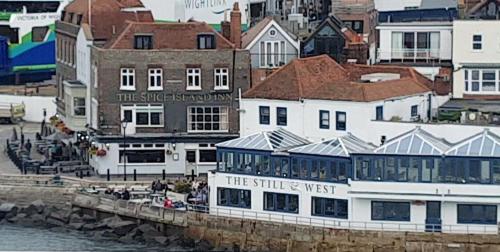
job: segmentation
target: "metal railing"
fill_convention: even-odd
[[[440,49],[394,49],[394,48],[389,51],[378,51],[378,55],[377,57],[378,61],[387,61],[391,62],[393,61],[397,61],[404,62],[402,61],[425,62],[439,62],[443,59],[440,58]]]
[[[271,212],[264,212],[224,207],[212,207],[187,204],[185,210],[181,210],[159,207],[151,205],[143,205],[138,203],[121,200],[117,200],[96,196],[99,197],[99,203],[107,208],[123,213],[126,212],[133,213],[134,216],[155,217],[177,223],[183,223],[187,225],[186,212],[196,212],[199,214],[207,214],[218,217],[226,217],[242,219],[247,219],[272,222],[284,224],[302,225],[312,227],[369,231],[396,232],[421,232],[444,233],[467,234],[481,234],[498,235],[499,225],[485,225],[463,224],[450,225],[446,224],[420,224],[397,222],[357,221],[352,221],[336,219],[331,219],[327,217],[308,217],[290,214],[286,214]]]

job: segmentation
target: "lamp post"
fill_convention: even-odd
[[[23,134],[24,123],[22,120],[19,124],[21,137],[21,145],[24,146],[24,132]]]
[[[128,180],[127,179],[126,174],[126,161],[127,163],[126,156],[126,129],[128,122],[124,119],[121,123],[121,125],[123,129],[123,156],[124,174],[124,181]]]

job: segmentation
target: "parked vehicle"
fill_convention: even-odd
[[[12,123],[17,122],[22,120],[25,115],[25,107],[24,103],[19,104],[5,103],[0,103],[0,121],[4,122],[5,123]]]

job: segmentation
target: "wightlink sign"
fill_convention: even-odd
[[[282,190],[292,192],[316,193],[323,194],[335,194],[335,185],[319,183],[307,181],[300,182],[288,180],[275,180],[267,178],[254,178],[244,177],[230,176],[226,176],[227,185],[235,186],[240,187],[251,187],[265,189],[269,189]]]

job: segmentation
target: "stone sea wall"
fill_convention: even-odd
[[[49,227],[62,226],[93,234],[97,237],[119,240],[125,242],[150,242],[161,246],[179,248],[190,250],[207,251],[216,248],[225,248],[230,251],[342,251],[370,252],[407,251],[459,252],[466,251],[500,251],[500,235],[477,235],[403,232],[386,232],[343,230],[277,223],[273,222],[223,217],[194,212],[183,212],[160,208],[150,208],[123,201],[116,201],[95,196],[78,193],[75,185],[69,185],[64,187],[46,186],[43,181],[27,185],[0,185],[0,216],[0,220],[28,224],[48,225]],[[17,207],[15,214],[8,212]],[[40,213],[40,201],[44,206]]]

